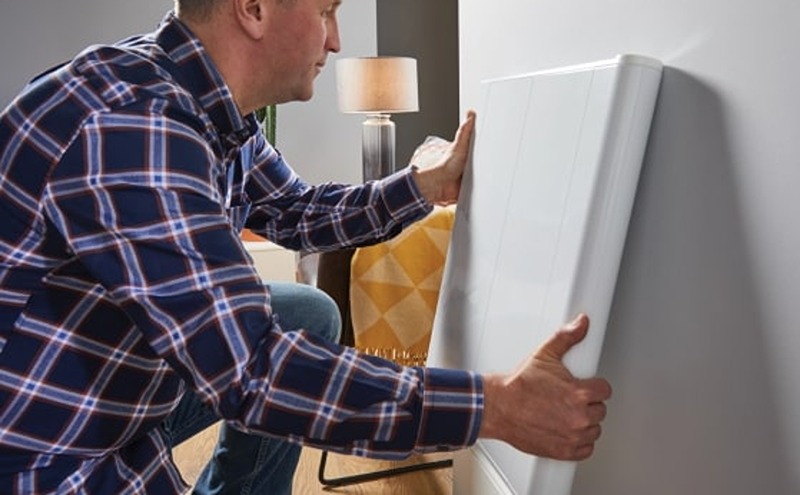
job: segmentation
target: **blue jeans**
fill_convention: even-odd
[[[291,495],[292,481],[300,454],[300,446],[279,439],[241,432],[223,423],[213,455],[198,479],[193,490],[194,495],[262,494]],[[286,330],[302,328],[331,341],[338,341],[341,327],[339,312],[335,302],[323,292],[308,285],[285,283],[270,283],[273,312],[279,316],[281,327]],[[176,409],[164,422],[163,427],[167,440],[173,447],[218,421],[220,417],[201,402],[194,393],[187,392]]]

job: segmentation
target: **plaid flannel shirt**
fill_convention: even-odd
[[[261,284],[237,234],[246,225],[286,248],[316,250],[371,243],[389,238],[430,211],[407,170],[381,181],[358,186],[329,184],[313,187],[303,182],[261,134],[253,117],[241,115],[213,62],[186,26],[170,13],[155,33],[85,50],[72,61],[37,78],[0,114],[0,493],[179,493],[187,489],[171,460],[159,426],[189,387],[235,427],[359,455],[402,457],[412,452],[459,448],[475,442],[484,405],[481,378],[469,372],[404,367],[314,339],[301,329],[282,329],[270,308],[269,289]]]

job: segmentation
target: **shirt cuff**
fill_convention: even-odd
[[[403,224],[417,220],[429,214],[433,209],[433,205],[427,202],[421,193],[414,179],[414,171],[418,168],[414,166],[409,166],[381,180],[382,194],[383,199],[392,217]]]
[[[481,376],[475,373],[468,371],[433,368],[426,368],[424,372],[423,407],[420,423],[416,451],[427,452],[458,449],[473,445],[477,440],[484,408],[483,382]]]

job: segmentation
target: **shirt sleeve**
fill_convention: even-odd
[[[260,134],[254,138],[254,164],[247,183],[247,194],[253,201],[253,208],[248,218],[247,227],[282,246],[295,250],[316,251],[373,244],[394,237],[409,225],[429,214],[433,208],[422,196],[413,178],[413,168],[409,167],[381,180],[370,181],[362,185],[346,185],[331,183],[312,186],[302,181],[281,156]]]
[[[207,144],[187,125],[157,116],[98,115],[86,124],[50,178],[45,195],[45,213],[87,272],[72,276],[88,281],[84,289],[105,291],[109,300],[124,309],[147,345],[223,417],[242,430],[266,433],[350,453],[395,458],[417,451],[459,448],[475,442],[483,409],[482,379],[471,372],[401,367],[316,338],[301,329],[283,329],[271,311],[269,290],[262,285],[227,217],[218,182],[223,175]],[[396,215],[399,223],[408,218],[394,208],[389,194],[380,214]],[[374,188],[385,193],[386,184]],[[298,186],[301,191],[319,191]],[[350,197],[342,201],[356,205]],[[134,361],[142,356],[127,356]]]

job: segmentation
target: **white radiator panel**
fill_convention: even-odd
[[[478,116],[472,160],[464,179],[434,325],[429,365],[481,371],[510,371],[559,327],[580,311],[588,314],[592,323],[587,339],[568,353],[564,361],[575,376],[588,377],[596,372],[636,188],[661,76],[661,62],[645,57],[626,55],[605,61],[484,82],[483,101]],[[485,495],[487,486],[499,487],[498,479],[508,485],[493,494],[568,495],[576,464],[528,456],[500,442],[482,441],[471,452],[456,458],[454,494]]]

